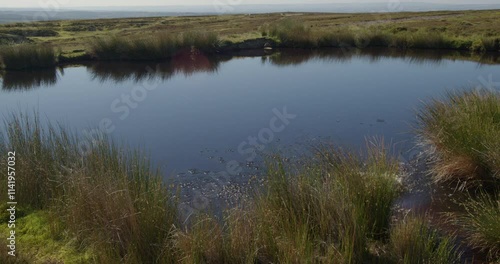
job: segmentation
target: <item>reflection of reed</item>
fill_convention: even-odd
[[[499,64],[499,53],[487,53],[480,55],[474,55],[469,52],[461,51],[431,50],[406,50],[382,48],[348,49],[335,48],[333,49],[319,49],[315,50],[295,49],[285,49],[268,57],[271,64],[278,66],[283,66],[298,65],[313,60],[318,60],[336,62],[346,62],[354,58],[368,58],[370,62],[376,62],[382,59],[389,58],[394,58],[403,59],[413,64],[426,64],[433,65],[442,63],[443,60],[463,60],[474,61],[485,64]],[[268,59],[263,59],[264,63]]]
[[[57,68],[50,68],[48,69],[44,69],[28,71],[5,71],[0,73],[0,75],[2,78],[2,90],[11,91],[24,90],[28,90],[36,88],[43,86],[50,86],[55,85],[58,79]],[[63,70],[64,69],[60,68],[60,73],[64,74]]]
[[[186,76],[190,76],[195,73],[200,72],[205,72],[209,73],[216,72],[220,64],[220,60],[211,56],[207,56],[197,50],[182,50],[173,57],[171,62],[173,70],[177,73],[181,73]]]
[[[299,65],[312,60],[318,60],[341,63],[345,63],[355,58],[363,58],[373,62],[388,58],[396,58],[405,60],[410,63],[423,64],[440,64],[444,60],[463,60],[474,61],[484,64],[500,64],[499,53],[485,53],[481,55],[475,55],[468,52],[437,50],[406,50],[382,48],[350,49],[330,48],[313,50],[297,49],[284,49],[270,55],[263,51],[208,56],[195,49],[186,49],[178,51],[172,58],[165,62],[101,62],[85,64],[93,79],[103,82],[108,81],[121,82],[131,80],[137,82],[150,79],[156,79],[167,80],[177,74],[183,74],[187,77],[199,72],[205,72],[212,73],[217,71],[221,63],[227,61],[236,56],[262,56],[262,62],[271,64],[280,67]],[[40,70],[26,71],[8,71],[0,72],[3,81],[2,90],[26,90],[46,86],[55,85],[58,79],[57,68]],[[58,69],[63,75],[63,67]]]
[[[218,59],[204,55],[203,53],[197,50],[187,50],[178,51],[169,61],[158,63],[128,62],[101,62],[88,64],[87,69],[91,74],[93,79],[103,82],[110,80],[116,82],[121,82],[129,80],[137,82],[157,78],[163,80],[167,80],[176,74],[182,74],[189,76],[198,72],[216,72],[220,63]]]

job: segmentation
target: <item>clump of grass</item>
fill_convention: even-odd
[[[287,19],[277,24],[275,24],[269,27],[269,35],[278,39],[284,47],[301,48],[311,48],[317,46],[317,41],[310,28],[306,27],[303,23]]]
[[[402,263],[407,264],[434,263],[439,264],[458,263],[460,259],[460,253],[456,248],[453,238],[439,235],[436,230],[431,229],[423,218],[409,216],[395,225],[391,230],[390,237],[390,248],[389,252],[395,263]]]
[[[476,39],[472,41],[469,47],[469,48],[472,52],[476,52],[481,53],[488,51],[500,51],[500,40],[499,38],[489,37],[477,37]]]
[[[417,32],[412,34],[409,38],[410,38],[410,43],[409,48],[431,49],[445,49],[451,47],[451,43],[444,34],[437,32]]]
[[[323,47],[338,47],[342,48],[347,47],[356,47],[357,41],[355,35],[345,30],[335,32],[326,34],[317,34],[318,38],[318,46]]]
[[[69,158],[76,155],[68,153],[74,151],[65,146],[67,142],[60,141],[56,142],[49,135],[43,136],[42,126],[37,116],[30,118],[25,114],[20,114],[19,116],[13,115],[4,123],[6,128],[6,133],[4,147],[10,151],[16,151],[16,156],[20,157],[16,161],[16,172],[20,175],[24,175],[16,180],[17,188],[20,190],[16,198],[19,203],[34,209],[42,209],[47,207],[51,199],[55,197],[58,191],[54,183],[60,181],[58,176],[67,175],[62,168],[69,166]],[[69,139],[68,135],[63,135],[58,139],[66,141]],[[61,160],[57,160],[52,153],[57,152]],[[57,146],[57,149],[51,149],[52,146]],[[51,129],[50,135],[55,131]],[[6,152],[1,154],[6,156]]]
[[[245,209],[236,209],[229,212],[222,227],[211,220],[202,219],[203,229],[195,225],[193,233],[183,232],[181,241],[178,245],[180,252],[196,252],[194,260],[185,256],[190,261],[200,261],[210,263],[299,263],[305,260],[313,262],[330,263],[359,263],[371,258],[367,248],[370,240],[382,240],[387,238],[392,205],[399,192],[398,183],[396,179],[398,170],[397,163],[387,157],[385,150],[376,150],[372,148],[366,160],[338,149],[324,148],[319,151],[314,161],[310,161],[307,168],[295,169],[285,167],[279,158],[269,162],[267,188]]]
[[[170,58],[183,49],[196,49],[207,53],[215,51],[219,42],[216,34],[208,32],[188,32],[180,35],[174,35],[160,34],[153,37],[143,37],[137,38],[116,36],[105,38],[99,38],[92,42],[90,46],[91,55],[103,60],[162,60]]]
[[[484,252],[494,261],[500,259],[500,193],[494,194],[480,193],[478,197],[472,198],[470,200],[463,203],[466,213],[453,215],[451,220],[457,223],[464,230],[466,235],[465,238],[469,245]]]
[[[497,181],[500,177],[500,95],[494,91],[470,91],[449,93],[444,100],[431,100],[418,115],[419,125],[418,133],[423,144],[427,146],[436,159],[432,167],[433,174],[437,182],[458,180],[464,184],[481,183],[481,181]]]
[[[214,217],[207,215],[198,216],[190,230],[183,232],[176,232],[175,245],[177,249],[180,249],[178,254],[181,263],[231,263],[226,261],[225,260],[225,256],[222,233],[222,228],[221,226]]]
[[[189,48],[193,47],[202,51],[207,52],[211,52],[215,50],[219,44],[219,39],[216,33],[212,32],[197,32],[192,31],[181,34],[181,47],[189,47]]]
[[[1,62],[4,69],[9,70],[21,70],[39,68],[47,68],[54,67],[57,61],[56,56],[57,58],[54,48],[48,45],[26,44],[22,44],[22,45],[3,47],[0,53]]]
[[[7,133],[0,148],[16,152],[16,172],[19,176],[16,183],[17,197],[18,203],[31,209],[49,212],[52,218],[53,232],[55,236],[66,233],[76,240],[81,247],[93,249],[95,259],[102,263],[142,263],[173,262],[173,255],[171,239],[171,231],[177,220],[177,212],[174,201],[168,193],[160,172],[151,168],[147,158],[138,151],[133,152],[109,142],[105,136],[89,141],[92,146],[86,153],[82,152],[85,140],[70,133],[64,128],[41,124],[38,118],[23,114],[14,114],[6,121]],[[6,152],[2,152],[2,160],[6,160]],[[0,168],[6,169],[4,163],[0,163]]]

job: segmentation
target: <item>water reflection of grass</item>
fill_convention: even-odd
[[[44,86],[50,86],[55,85],[58,79],[57,68],[49,68],[47,69],[34,70],[26,71],[9,71],[1,72],[0,75],[2,78],[2,89],[8,91],[28,90],[39,87]],[[61,73],[64,71],[60,68]]]
[[[391,58],[402,59],[411,63],[420,64],[439,64],[446,60],[462,60],[475,61],[486,64],[498,64],[500,54],[494,53],[473,54],[465,51],[441,50],[404,50],[392,48],[378,48],[350,49],[346,50],[342,49],[335,49],[323,48],[314,50],[295,49],[291,50],[281,50],[268,56],[270,63],[277,66],[282,66],[299,65],[307,62],[311,60],[320,60],[344,63],[356,58],[369,58],[370,62],[375,62],[387,58]]]
[[[136,82],[158,78],[166,81],[176,74],[183,74],[187,77],[199,72],[207,72],[209,73],[217,71],[221,61],[221,59],[198,52],[193,52],[190,50],[179,50],[174,56],[164,62],[152,63],[122,62],[100,62],[88,64],[87,69],[94,79],[101,81],[111,80],[117,82],[132,80]]]

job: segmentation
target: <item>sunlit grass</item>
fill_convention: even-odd
[[[498,38],[488,36],[474,35],[466,37],[458,37],[441,32],[420,30],[415,32],[403,31],[394,31],[367,26],[340,26],[334,29],[324,30],[325,29],[317,30],[310,26],[307,22],[285,19],[285,20],[262,27],[263,35],[269,36],[279,39],[281,47],[302,48],[312,48],[325,47],[348,48],[387,47],[393,47],[403,49],[449,49],[468,50],[480,53],[488,51],[496,51],[500,50]]]
[[[494,91],[483,91],[470,91],[449,93],[444,100],[436,99],[426,104],[419,114],[419,127],[418,132],[423,144],[428,146],[429,151],[436,159],[432,167],[433,175],[438,182],[459,180],[464,184],[482,183],[486,180],[486,186],[492,184],[500,178],[500,94]]]
[[[155,263],[156,261],[173,262],[173,254],[171,242],[171,232],[177,220],[177,210],[159,171],[152,169],[148,160],[140,151],[132,151],[112,143],[104,136],[93,139],[92,147],[82,152],[85,140],[58,126],[42,125],[37,115],[13,114],[5,122],[7,131],[0,149],[16,152],[16,194],[16,201],[30,210],[41,210],[50,213],[53,236],[57,236],[66,232],[80,247],[90,249],[94,252],[93,257],[98,263]],[[6,172],[6,163],[0,162],[0,168]],[[2,161],[6,160],[7,152],[2,151]],[[7,174],[2,174],[3,183]]]

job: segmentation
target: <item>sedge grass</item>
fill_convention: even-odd
[[[172,57],[178,52],[183,49],[194,49],[209,53],[215,51],[219,42],[216,34],[208,32],[188,32],[178,35],[159,34],[153,37],[132,38],[121,36],[115,36],[95,39],[90,45],[90,51],[93,56],[99,59],[104,60],[164,60]]]
[[[209,217],[203,218],[193,229],[177,234],[181,238],[176,246],[180,252],[196,252],[184,256],[185,263],[303,263],[304,261],[314,263],[359,263],[371,258],[367,249],[369,241],[387,239],[392,205],[399,192],[398,183],[396,179],[398,169],[395,162],[387,157],[385,151],[372,149],[367,160],[362,160],[359,156],[332,148],[324,148],[319,151],[316,159],[309,164],[308,168],[296,169],[286,168],[279,158],[271,160],[268,164],[268,177],[266,190],[259,194],[252,203],[243,209],[234,209],[229,212],[221,225]]]
[[[16,183],[16,201],[31,210],[42,210],[51,214],[53,235],[68,234],[83,248],[88,249],[95,253],[93,259],[99,263],[165,263],[174,262],[171,238],[171,231],[177,220],[177,212],[174,201],[169,194],[159,171],[152,169],[148,160],[141,152],[128,150],[110,142],[103,136],[94,142],[90,152],[83,154],[80,147],[83,140],[59,126],[42,125],[37,115],[14,114],[5,122],[7,129],[1,149],[16,152],[16,172],[18,176]],[[6,170],[4,163],[0,163],[0,167]],[[4,155],[1,160],[7,160]]]
[[[285,20],[263,27],[263,35],[268,35],[279,40],[282,47],[297,48],[313,48],[326,47],[349,48],[386,47],[393,47],[403,49],[445,49],[466,50],[479,53],[483,53],[489,51],[500,51],[500,44],[498,38],[489,36],[473,35],[466,37],[460,37],[437,31],[422,30],[412,31],[385,30],[375,27],[365,27],[363,28],[355,26],[346,27],[344,26],[329,30],[315,30],[305,22],[295,20],[285,19]]]
[[[110,142],[104,137],[100,137],[87,154],[83,156],[79,148],[82,139],[59,126],[43,125],[36,116],[14,114],[6,122],[7,131],[0,145],[0,151],[15,150],[17,154],[18,186],[18,201],[31,209],[47,212],[52,218],[50,231],[54,237],[69,236],[80,252],[92,252],[92,262],[99,263],[360,263],[370,262],[388,263],[453,263],[457,255],[451,238],[441,237],[420,219],[409,218],[399,223],[391,223],[392,207],[400,192],[398,161],[391,158],[383,143],[369,144],[367,153],[360,155],[334,147],[317,148],[316,154],[299,168],[286,166],[280,157],[268,160],[266,188],[255,194],[255,199],[244,206],[229,210],[222,221],[210,215],[199,215],[189,228],[177,225],[177,210],[158,171],[154,170],[139,151],[131,151]],[[477,238],[478,245],[491,245],[492,239]],[[373,253],[373,245],[381,245],[385,250]],[[0,162],[0,169],[6,170],[4,162]],[[475,234],[486,233],[478,227]],[[468,218],[472,223],[477,223],[476,219]]]
[[[419,123],[418,133],[421,138],[422,144],[428,146],[430,154],[435,157],[435,161],[432,165],[432,170],[435,180],[439,182],[459,181],[463,184],[477,185],[484,182],[491,185],[498,181],[500,173],[500,96],[496,91],[475,90],[477,91],[451,92],[442,100],[433,100],[425,105],[418,115]]]
[[[465,213],[456,214],[452,216],[451,221],[455,222],[465,231],[466,237],[465,239],[470,246],[486,253],[489,258],[493,261],[500,259],[500,194],[490,194],[482,192],[476,197],[471,197],[469,201],[465,201],[463,205],[465,209]]]
[[[391,229],[390,240],[390,253],[395,263],[412,264],[431,263],[439,264],[460,263],[460,254],[455,245],[454,238],[440,235],[437,231],[429,227],[425,220],[422,217],[408,216]]]
[[[2,49],[0,52],[0,59],[2,67],[6,70],[22,70],[38,68],[47,68],[54,67],[57,62],[57,57],[54,48],[48,45],[22,44],[22,45],[2,47]]]

